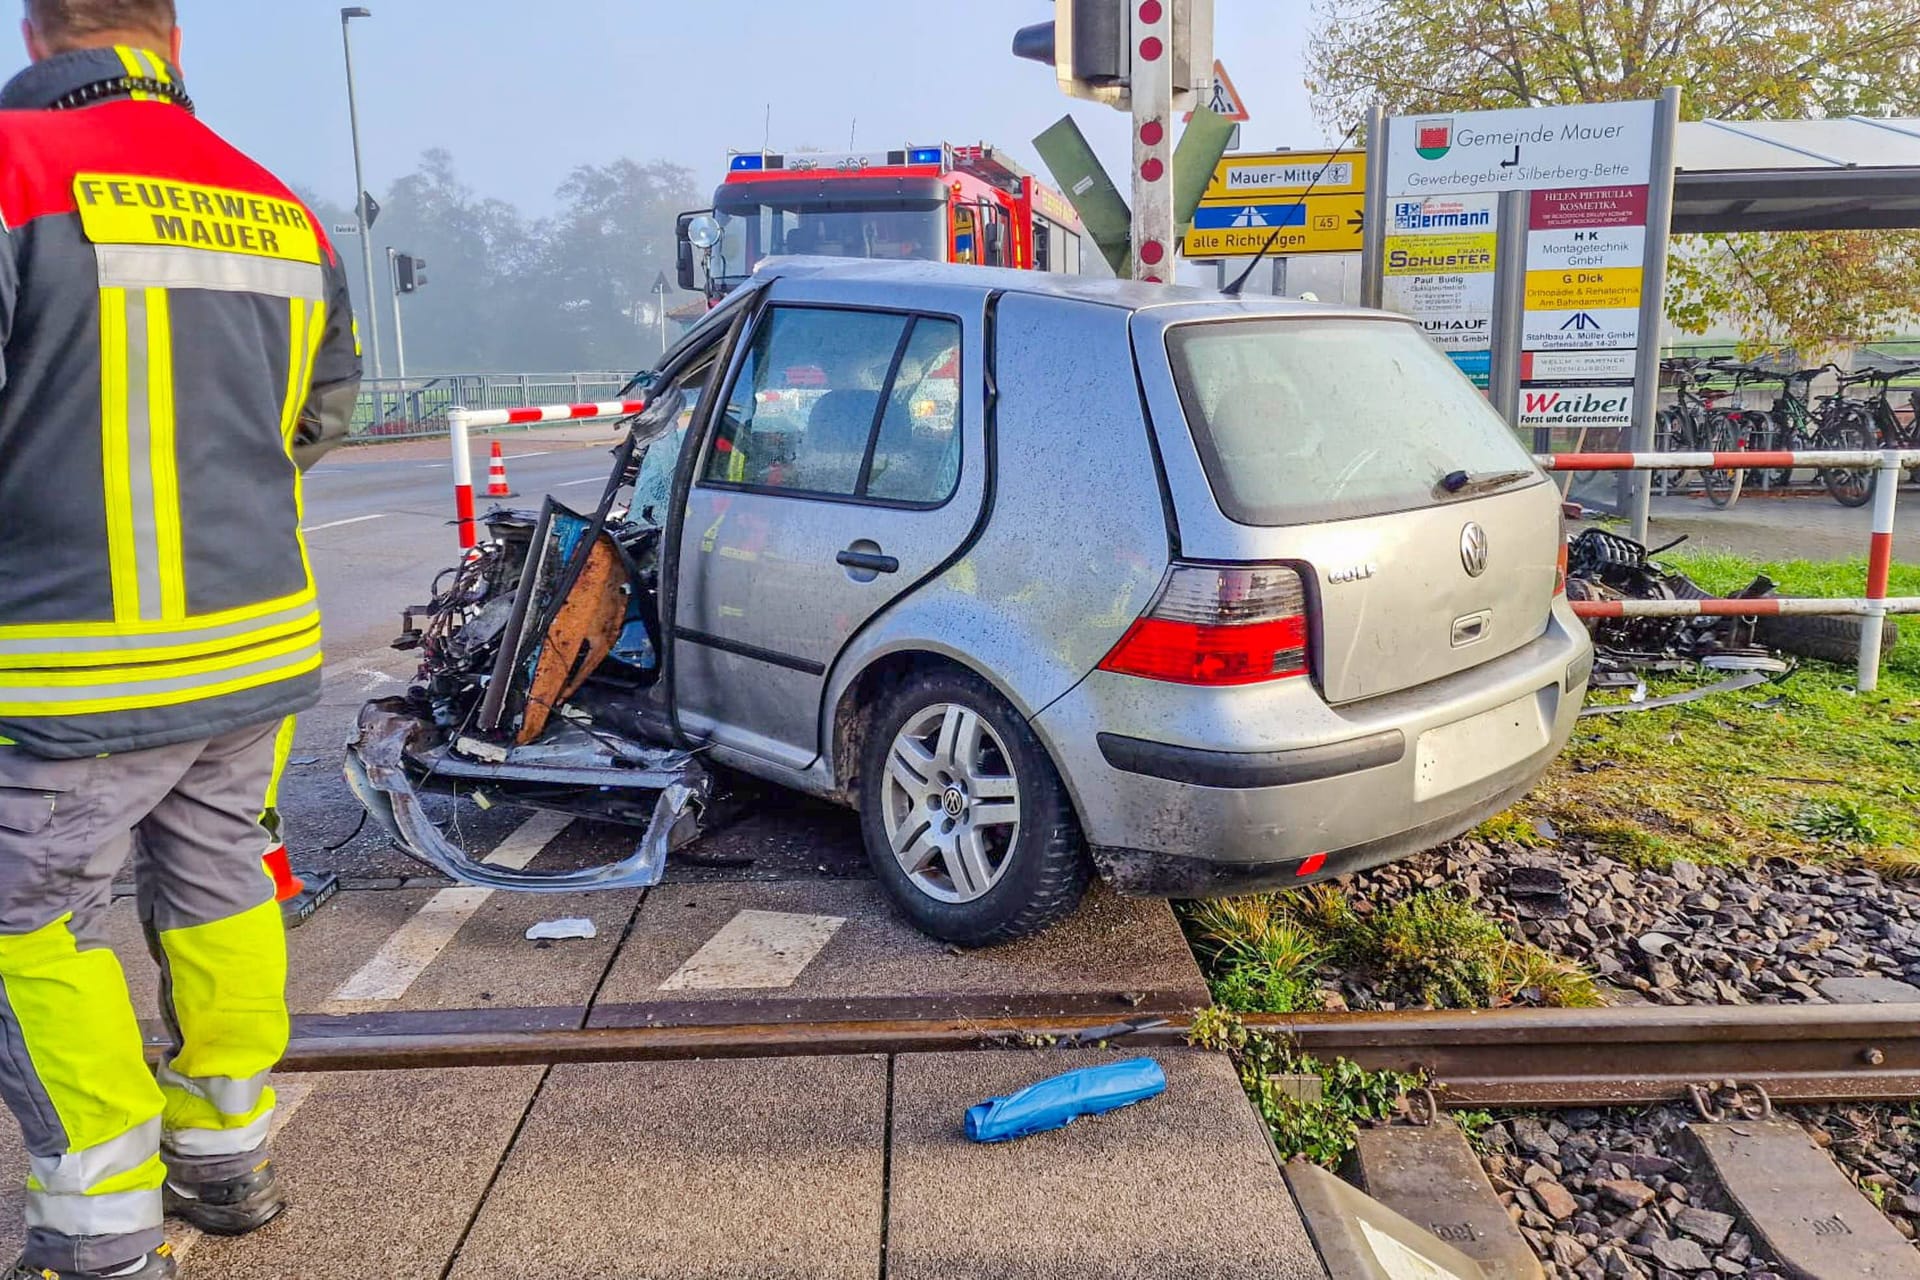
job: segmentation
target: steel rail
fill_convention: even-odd
[[[1920,1098],[1920,1017],[1900,1005],[1636,1006],[1586,1010],[1524,1009],[1248,1016],[1247,1025],[1287,1038],[1302,1051],[1322,1059],[1347,1058],[1365,1067],[1424,1073],[1445,1104],[1453,1107],[1624,1105],[1685,1099],[1689,1085],[1735,1080],[1761,1084],[1778,1100],[1806,1102]],[[843,1005],[836,1020],[807,1020],[804,1000],[777,1018],[762,1001],[741,1006],[755,1021],[724,1021],[732,1006],[715,1001],[705,1022],[650,1023],[646,1006],[628,1006],[612,1015],[618,1025],[585,1025],[608,1014],[581,1009],[497,1010],[296,1019],[295,1036],[282,1069],[294,1072],[925,1052],[1111,1042],[1122,1048],[1170,1047],[1185,1042],[1185,1016],[1132,1010],[1131,1018],[1173,1017],[1169,1023],[1130,1032],[1110,1013],[996,1017],[846,1018]]]

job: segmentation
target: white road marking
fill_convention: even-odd
[[[317,1089],[319,1081],[312,1077],[276,1077],[272,1084],[277,1098],[269,1135],[269,1144],[277,1137],[304,1103]],[[167,1239],[173,1244],[176,1260],[184,1262],[186,1256],[204,1237],[204,1233],[180,1220],[169,1218],[165,1223]]]
[[[340,1007],[393,1001],[402,998],[419,976],[440,954],[494,891],[483,888],[459,886],[439,891],[385,941],[380,950],[334,992],[323,1012],[349,1012],[353,1009]],[[537,811],[484,860],[487,864],[522,870],[573,821],[570,816]]]
[[[366,659],[347,659],[324,667],[321,674],[324,689],[346,675],[357,676],[360,690],[365,693],[384,684],[401,682],[401,677],[364,665]]]
[[[378,520],[386,517],[384,513],[380,513],[338,520],[314,526],[307,526],[301,530],[305,533],[314,533],[335,528]]]
[[[790,988],[846,921],[836,917],[748,910],[738,913],[662,984],[661,991]]]
[[[554,487],[569,487],[594,483],[605,484],[605,476],[597,476],[582,479],[561,482]]]

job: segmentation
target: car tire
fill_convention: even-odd
[[[995,945],[1037,933],[1072,913],[1090,881],[1090,865],[1072,802],[1049,755],[1023,717],[985,681],[961,671],[920,672],[891,687],[874,707],[862,751],[860,797],[862,834],[872,869],[894,903],[917,928],[935,938],[966,947]],[[948,853],[935,848],[979,831],[981,855],[961,862],[957,879]],[[978,723],[978,754],[966,765],[958,748],[942,754],[949,732],[957,739]],[[965,798],[970,788],[984,797],[978,806]],[[908,848],[905,856],[895,856],[896,836]],[[1010,830],[1004,817],[1018,811]]]
[[[1869,620],[1858,615],[1781,615],[1758,618],[1754,637],[1763,645],[1788,653],[1850,667],[1857,663],[1860,644]],[[1898,629],[1892,618],[1883,619],[1882,653],[1891,653],[1898,642]]]

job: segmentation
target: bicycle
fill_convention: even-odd
[[[1729,452],[1737,447],[1738,434],[1728,411],[1717,402],[1730,392],[1704,387],[1703,370],[1714,373],[1726,372],[1724,363],[1699,357],[1671,357],[1661,362],[1661,375],[1676,391],[1676,403],[1656,413],[1655,449],[1661,452]],[[1733,469],[1702,469],[1702,488],[1713,505],[1725,508],[1734,498],[1736,477]],[[1688,469],[1659,470],[1653,473],[1662,491],[1670,493],[1679,487]]]
[[[1849,398],[1845,393],[1850,387],[1883,379],[1882,371],[1869,370],[1849,375],[1832,366],[1825,366],[1836,372],[1836,392],[1821,398],[1814,447],[1821,450],[1872,451],[1879,448],[1877,427],[1867,403]],[[1861,507],[1872,500],[1877,482],[1875,467],[1849,468],[1830,467],[1820,469],[1819,478],[1835,501],[1846,507]]]
[[[1766,371],[1765,379],[1781,381],[1781,392],[1766,412],[1760,415],[1765,421],[1765,426],[1756,425],[1754,433],[1749,436],[1749,447],[1758,451],[1804,451],[1814,447],[1817,425],[1809,400],[1809,390],[1812,383],[1828,366],[1799,370],[1783,375]],[[1794,469],[1790,467],[1763,471],[1762,482],[1766,488],[1789,488],[1793,481]]]

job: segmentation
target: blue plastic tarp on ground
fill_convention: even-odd
[[[1073,1071],[1035,1084],[1006,1097],[994,1098],[968,1109],[965,1124],[967,1137],[976,1142],[1000,1142],[1063,1127],[1080,1116],[1106,1113],[1160,1095],[1168,1085],[1160,1064],[1149,1058],[1139,1058]]]

